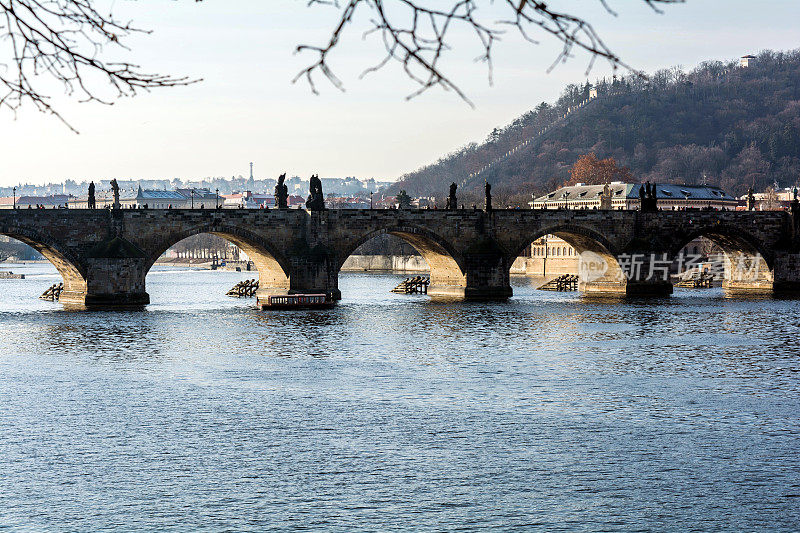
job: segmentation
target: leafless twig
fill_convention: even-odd
[[[515,29],[527,42],[538,43],[530,35],[532,30],[542,31],[558,39],[564,45],[552,66],[571,57],[575,49],[586,51],[590,57],[589,70],[597,58],[604,58],[615,68],[633,69],[608,47],[590,23],[583,17],[556,10],[544,2],[532,0],[502,0],[502,7],[508,15],[505,19],[488,22],[479,17],[479,0],[449,0],[445,8],[428,6],[443,3],[420,0],[348,0],[345,4],[335,0],[307,0],[310,7],[325,5],[339,10],[339,17],[327,43],[321,46],[299,45],[296,52],[313,52],[317,59],[298,74],[293,81],[305,79],[314,93],[318,93],[314,75],[320,73],[338,89],[343,90],[343,83],[333,72],[329,63],[329,57],[351,24],[359,8],[369,13],[371,26],[365,35],[380,34],[386,55],[378,64],[365,70],[362,76],[381,68],[393,60],[401,63],[404,72],[420,87],[407,97],[412,98],[435,86],[454,91],[458,96],[471,105],[469,98],[443,70],[441,66],[445,53],[451,49],[449,38],[456,27],[470,29],[482,50],[476,60],[487,64],[489,79],[491,84],[493,48],[506,29]],[[661,5],[681,3],[685,0],[641,0],[658,12]],[[615,14],[607,0],[598,0],[608,12]]]
[[[95,8],[93,0],[0,0],[0,109],[4,107],[15,112],[25,103],[31,103],[39,110],[56,116],[69,127],[74,130],[52,105],[45,86],[54,79],[64,88],[66,94],[76,97],[81,101],[93,101],[109,104],[116,98],[135,95],[137,91],[191,84],[199,80],[143,72],[138,65],[125,62],[115,62],[103,60],[101,54],[107,46],[125,49],[124,39],[134,33],[149,33],[117,19],[110,14],[104,15]]]

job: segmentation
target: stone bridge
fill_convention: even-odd
[[[675,260],[680,250],[695,237],[706,236],[720,245],[731,263],[744,257],[754,267],[736,275],[729,267],[725,285],[729,290],[789,293],[800,289],[800,209],[795,205],[792,212],[674,211],[655,212],[586,210],[500,210],[489,212],[474,210],[327,210],[323,211],[285,210],[0,210],[0,233],[33,246],[54,264],[64,279],[63,303],[88,306],[148,304],[145,277],[156,260],[170,247],[188,236],[204,233],[216,234],[238,245],[252,258],[260,274],[260,295],[325,292],[331,300],[339,299],[338,273],[345,260],[359,245],[380,234],[393,234],[411,243],[424,257],[432,269],[429,294],[469,299],[506,298],[512,294],[508,273],[515,258],[536,238],[553,233],[574,246],[578,252],[592,252],[606,265],[579,285],[586,294],[660,296],[672,293],[672,285],[661,276],[652,276],[658,262]],[[635,270],[623,258],[638,257]]]

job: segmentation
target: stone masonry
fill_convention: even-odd
[[[145,275],[162,253],[182,239],[202,232],[221,236],[240,246],[253,260],[260,274],[259,294],[326,293],[331,300],[339,299],[338,274],[344,262],[361,244],[380,234],[388,233],[405,239],[420,252],[432,269],[429,295],[468,299],[505,298],[512,294],[508,274],[513,261],[527,245],[544,234],[555,234],[597,260],[601,267],[581,282],[581,290],[590,295],[624,295],[661,296],[671,294],[672,284],[653,273],[675,259],[683,246],[700,235],[712,239],[724,249],[731,263],[750,265],[729,276],[724,285],[730,290],[788,293],[800,290],[800,240],[798,236],[798,207],[791,212],[667,211],[650,213],[604,210],[499,210],[488,212],[473,210],[205,210],[0,210],[0,233],[32,245],[54,264],[64,278],[63,303],[93,307],[148,304]]]

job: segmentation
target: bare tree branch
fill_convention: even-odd
[[[306,0],[311,7],[326,5],[338,11],[336,23],[328,41],[322,46],[300,45],[295,51],[316,54],[316,60],[298,74],[294,80],[306,79],[313,92],[317,92],[315,75],[320,74],[337,88],[343,90],[343,84],[330,67],[329,58],[359,12],[367,12],[370,26],[364,36],[380,35],[385,55],[377,64],[364,70],[361,77],[382,68],[392,61],[398,61],[406,75],[419,86],[408,99],[437,86],[452,91],[471,105],[469,98],[443,70],[442,61],[451,48],[451,38],[456,31],[465,28],[472,34],[481,51],[475,61],[486,63],[491,84],[492,54],[495,44],[508,29],[516,30],[526,41],[537,43],[530,35],[532,31],[545,32],[564,44],[553,65],[568,59],[576,48],[590,54],[590,69],[596,58],[605,58],[612,66],[632,70],[603,41],[589,22],[582,17],[557,11],[539,0],[497,0],[508,17],[487,23],[479,15],[479,0]],[[0,0],[0,107],[16,112],[25,102],[66,122],[53,107],[45,85],[55,80],[67,94],[81,101],[93,101],[111,104],[115,99],[156,88],[186,85],[200,80],[144,72],[136,64],[104,60],[106,48],[126,50],[125,39],[135,33],[150,33],[95,9],[96,0]],[[681,3],[685,0],[641,0],[658,12],[661,5]],[[598,0],[610,13],[614,14],[607,0]]]
[[[125,62],[110,62],[100,58],[103,48],[110,46],[125,50],[124,39],[132,34],[148,32],[116,19],[110,14],[105,16],[95,9],[93,0],[0,0],[0,109],[6,108],[15,113],[25,103],[32,103],[38,110],[54,115],[75,131],[51,105],[51,98],[43,87],[46,82],[55,79],[68,95],[76,97],[81,101],[95,101],[110,105],[116,98],[135,95],[139,90],[186,85],[199,80],[143,72],[138,65]]]
[[[441,65],[445,53],[451,49],[449,38],[457,27],[471,30],[482,52],[475,60],[487,63],[490,84],[492,80],[492,52],[496,43],[507,29],[516,30],[527,41],[538,44],[529,34],[534,30],[546,33],[560,41],[563,45],[551,68],[571,57],[575,49],[587,52],[590,57],[588,72],[597,58],[605,59],[615,68],[621,68],[637,73],[606,45],[590,23],[585,18],[556,10],[544,2],[532,0],[501,0],[508,17],[499,21],[485,22],[479,17],[479,2],[475,0],[449,0],[449,8],[429,7],[421,0],[349,0],[343,6],[336,0],[308,0],[308,6],[326,5],[340,10],[340,15],[328,42],[322,46],[300,45],[295,51],[316,53],[317,59],[298,74],[293,81],[305,79],[314,93],[318,92],[314,76],[318,72],[337,88],[343,91],[343,83],[333,72],[329,64],[329,57],[351,24],[357,11],[361,9],[369,14],[371,27],[364,35],[380,33],[386,54],[378,64],[365,70],[362,76],[380,69],[393,60],[401,64],[404,72],[420,87],[407,97],[412,98],[435,86],[454,91],[458,96],[471,105],[469,98],[444,72]],[[660,5],[682,3],[686,0],[641,0],[660,14]],[[616,15],[607,0],[598,0],[609,13]]]

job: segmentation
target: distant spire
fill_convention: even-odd
[[[254,179],[253,174],[253,162],[250,162],[250,180],[252,180]]]

